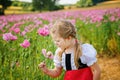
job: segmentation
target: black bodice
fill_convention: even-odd
[[[67,72],[68,70],[72,70],[71,61],[71,54],[65,54],[65,62]],[[78,62],[80,66],[79,67],[78,69],[80,69],[88,67],[87,64],[84,64],[82,63],[80,57],[78,61]]]

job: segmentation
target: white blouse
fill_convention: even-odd
[[[86,43],[87,44],[83,44],[81,45],[82,49],[82,56],[80,56],[81,63],[86,64],[88,66],[90,66],[94,64],[97,60],[96,55],[97,53],[95,48],[90,44]],[[66,53],[65,55],[65,52],[63,52],[61,60],[60,59],[58,55],[58,51],[61,49],[58,48],[55,53],[54,60],[53,58],[54,64],[56,67],[63,67],[64,70],[66,70],[65,57]],[[71,61],[70,59],[71,63],[71,66],[72,70],[77,70],[77,69],[74,62],[74,53],[68,53],[71,54],[71,59],[70,57]]]

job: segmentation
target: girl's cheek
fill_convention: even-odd
[[[53,43],[56,45],[59,43],[55,42]]]
[[[58,46],[57,42],[55,45]]]

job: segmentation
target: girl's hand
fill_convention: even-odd
[[[39,69],[44,68],[46,65],[44,60],[43,62],[41,62],[38,66]]]
[[[42,71],[46,73],[47,71],[46,63],[44,61],[42,62],[38,65],[38,68],[42,70]]]

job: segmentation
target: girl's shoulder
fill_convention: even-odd
[[[61,48],[57,48],[55,52],[56,55],[61,51],[63,50]]]
[[[96,50],[93,46],[93,45],[86,43],[81,45],[82,49],[82,56],[80,56],[81,61],[83,62],[81,63],[88,64],[86,65],[91,66],[93,64],[97,61],[96,54],[97,56],[97,51]]]
[[[97,52],[93,45],[89,44],[90,43],[86,43],[81,45],[82,49],[82,55],[85,55],[91,57],[96,56]]]

